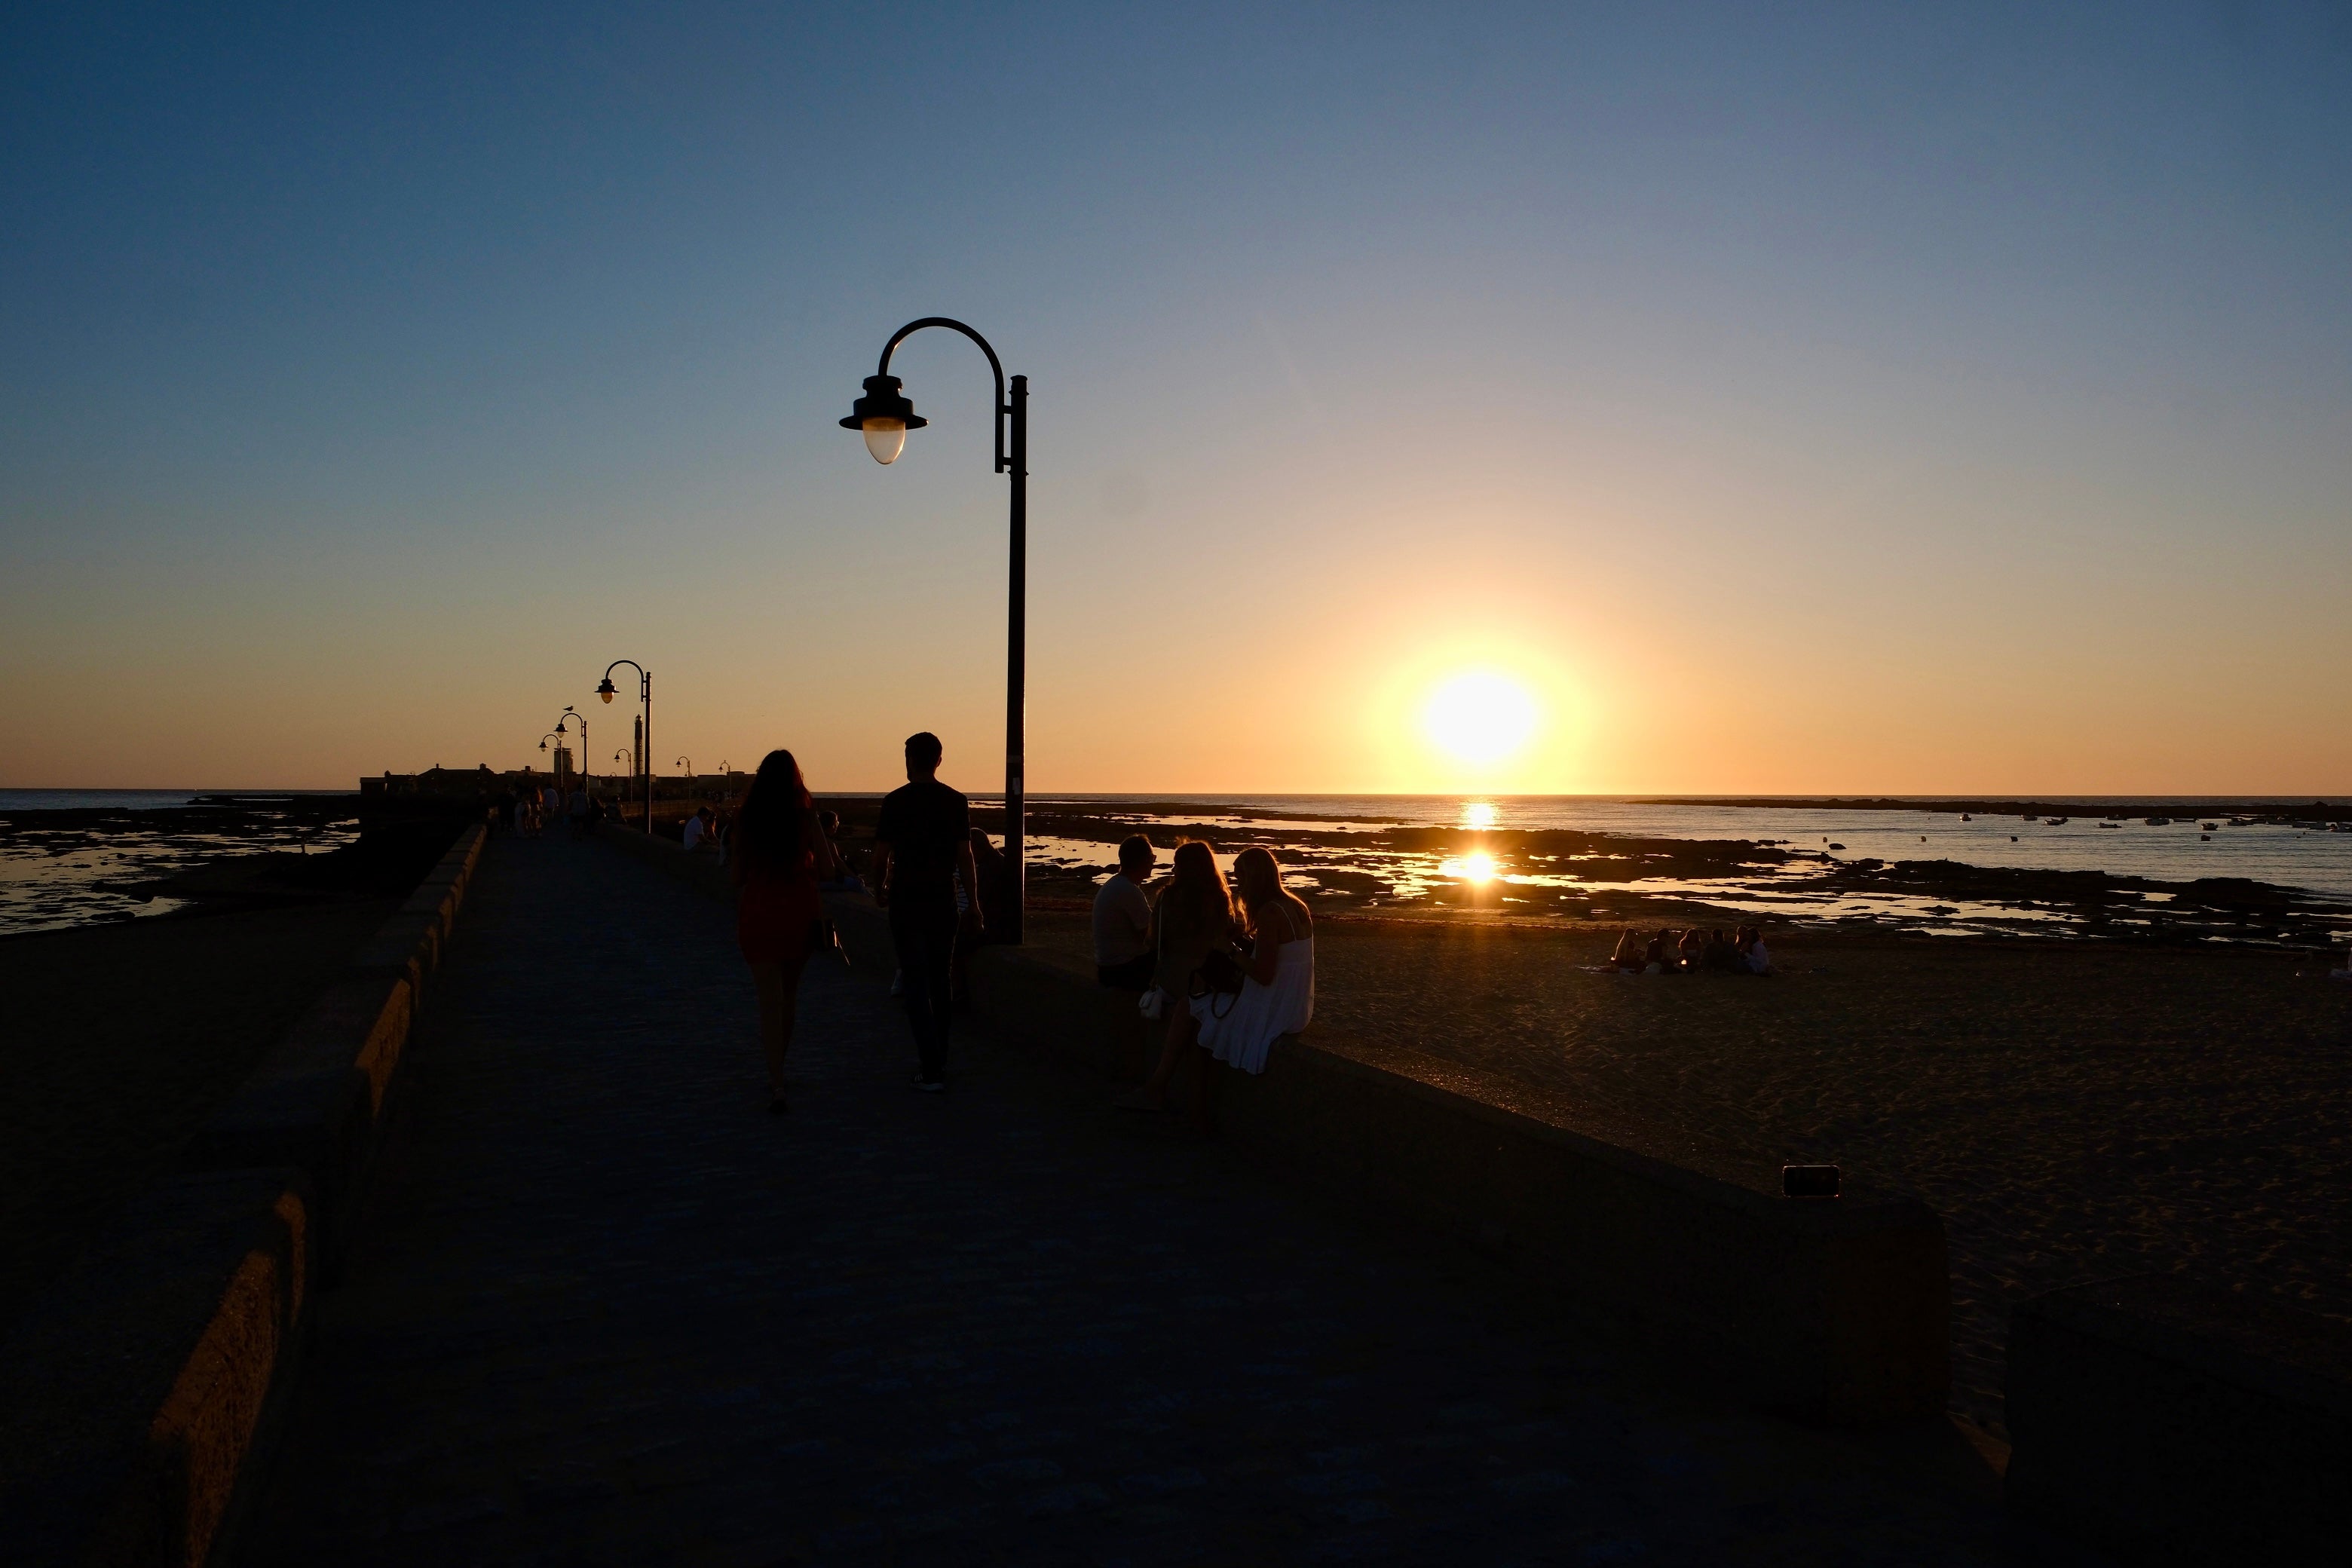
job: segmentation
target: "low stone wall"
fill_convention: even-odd
[[[2135,1563],[2339,1563],[2352,1534],[2352,1342],[2341,1325],[2281,1305],[2162,1275],[2105,1282],[2037,1296],[2015,1309],[2010,1342],[2007,1420],[2013,1446],[2005,1485],[2011,1508],[2036,1521]]]
[[[1949,1287],[1944,1235],[1938,1216],[1916,1199],[1857,1193],[1832,1201],[1791,1200],[1692,1170],[1505,1106],[1509,1090],[1440,1060],[1369,1048],[1320,1031],[1279,1042],[1263,1076],[1229,1074],[1219,1108],[1222,1135],[1287,1163],[1320,1184],[1498,1257],[1653,1350],[1697,1363],[1758,1405],[1809,1420],[1865,1426],[1941,1415],[1949,1394]],[[982,948],[971,963],[972,1016],[995,1036],[1042,1050],[1113,1081],[1139,1081],[1154,1054],[1157,1032],[1141,1022],[1133,995],[1102,988],[1084,961],[1031,949]],[[880,973],[891,964],[886,917],[863,898],[834,897],[829,907],[854,960]],[[1778,1167],[1758,1163],[1756,1180],[1777,1179]]]
[[[255,1474],[264,1468],[309,1325],[311,1289],[347,1237],[367,1163],[381,1134],[395,1068],[485,839],[479,826],[466,832],[243,1089],[192,1141],[181,1173],[159,1183],[100,1234],[0,1344],[0,1542],[11,1565],[201,1564],[222,1558]]]
[[[1283,1161],[1318,1183],[1496,1255],[1653,1349],[1696,1363],[1759,1405],[1820,1422],[1865,1426],[1941,1415],[1949,1393],[1949,1281],[1940,1219],[1917,1199],[1853,1192],[1836,1200],[1788,1200],[1770,1188],[1779,1169],[1759,1160],[1748,1186],[1508,1106],[1509,1089],[1436,1059],[1373,1050],[1320,1031],[1280,1042],[1263,1077],[1231,1075],[1220,1110],[1223,1135]],[[1130,995],[1101,988],[1085,963],[1033,949],[985,947],[971,963],[972,1017],[997,1036],[1118,1082],[1140,1079],[1154,1045]],[[886,915],[863,896],[830,895],[827,906],[855,966],[879,979],[894,968]],[[730,895],[723,870],[663,842],[615,835],[624,849],[719,896]]]

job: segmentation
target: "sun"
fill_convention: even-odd
[[[1507,759],[1522,749],[1536,731],[1540,716],[1536,699],[1523,684],[1507,675],[1492,670],[1469,670],[1446,679],[1432,691],[1422,712],[1424,732],[1436,746],[1464,763],[1492,763]]]

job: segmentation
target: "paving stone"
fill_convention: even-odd
[[[1218,1562],[1758,1563],[2083,1562],[2009,1529],[1991,1493],[1876,1459],[1872,1440],[1811,1432],[1667,1393],[1484,1268],[1349,1214],[1244,1158],[1105,1107],[1104,1089],[980,1041],[959,1038],[949,1095],[909,1094],[912,1047],[901,1015],[882,993],[820,964],[803,986],[790,1116],[767,1116],[751,996],[725,910],[604,847],[553,839],[497,841],[484,859],[407,1064],[404,1103],[338,1288],[322,1294],[315,1350],[244,1554],[250,1563],[1177,1563]]]

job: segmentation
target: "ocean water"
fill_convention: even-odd
[[[356,836],[355,826],[284,820],[273,812],[257,811],[236,831],[222,832],[203,825],[219,818],[198,817],[187,827],[173,826],[169,814],[194,804],[196,795],[244,794],[269,798],[323,792],[242,792],[183,790],[0,790],[0,935],[73,927],[171,913],[187,900],[150,893],[142,884],[219,857],[270,851],[319,852],[333,849]],[[94,808],[125,809],[158,815],[100,829],[32,814]]]
[[[1945,859],[1970,865],[2032,870],[2089,870],[2180,883],[2202,878],[2242,878],[2352,901],[2352,832],[2270,825],[2231,826],[2208,798],[2085,797],[2063,826],[2020,817],[1913,810],[1715,805],[1582,796],[1091,795],[1033,797],[1033,805],[1059,800],[1113,815],[1123,805],[1138,808],[1137,820],[1242,821],[1239,813],[1270,813],[1309,819],[1299,826],[1359,826],[1368,823],[1580,830],[1637,837],[1768,840],[1849,858],[1874,857],[1886,861]],[[2115,826],[2100,826],[2101,812],[2120,803],[2148,808]],[[1202,816],[1181,816],[1147,808],[1179,805],[1200,807]],[[2282,814],[2311,804],[2304,798],[2272,802]],[[2141,815],[2170,816],[2171,826],[2147,826]]]

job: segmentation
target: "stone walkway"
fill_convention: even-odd
[[[604,847],[551,838],[493,843],[478,877],[410,1063],[406,1103],[343,1279],[321,1297],[320,1332],[244,1557],[259,1564],[982,1563],[1138,1564],[1254,1562],[1951,1563],[2062,1560],[2009,1532],[1990,1480],[1932,1433],[1894,1440],[1823,1435],[1656,1392],[1476,1260],[1389,1235],[1240,1156],[1105,1109],[1103,1088],[964,1039],[945,1097],[913,1095],[906,1026],[879,989],[828,971],[804,987],[793,1116],[765,1114],[751,998],[725,909]]]

